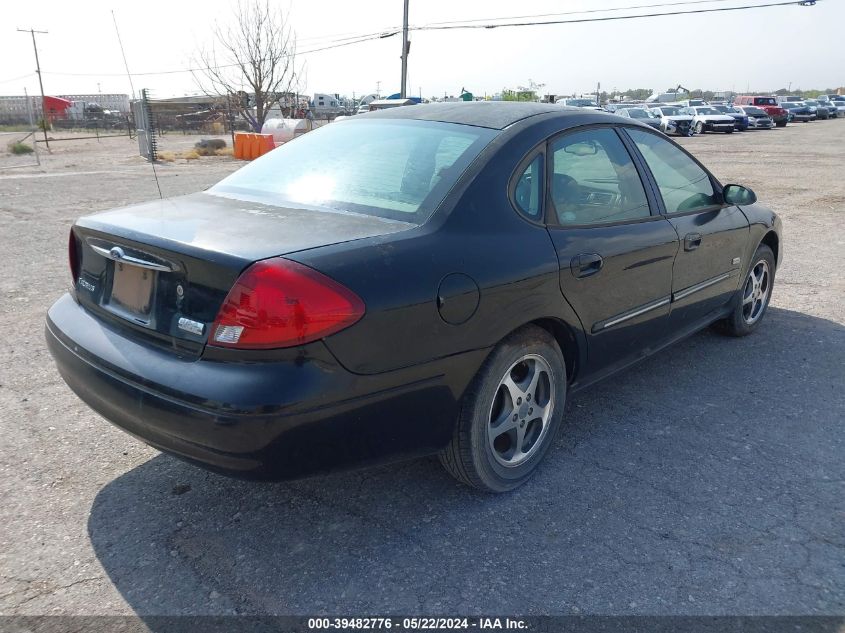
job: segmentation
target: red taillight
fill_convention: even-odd
[[[76,238],[75,238],[72,228],[69,233],[68,246],[68,254],[70,271],[72,276],[72,284],[75,286],[79,277],[79,262]]]
[[[363,316],[365,308],[360,298],[348,289],[322,274],[306,266],[286,259],[278,258],[256,263],[243,272],[228,294],[212,326],[209,344],[244,349],[263,349],[289,347],[314,341],[337,332],[355,323]]]

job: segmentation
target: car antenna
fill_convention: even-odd
[[[154,178],[157,188],[160,199],[163,199],[163,197],[155,166],[156,159],[155,157],[151,157],[150,163],[152,167]]]

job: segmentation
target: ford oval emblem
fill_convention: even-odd
[[[120,247],[114,246],[109,252],[111,258],[116,260],[120,259],[124,257],[124,251]]]

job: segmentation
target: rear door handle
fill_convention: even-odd
[[[573,276],[577,278],[584,278],[595,274],[599,272],[603,265],[603,260],[601,256],[595,253],[587,253],[574,256],[570,263],[570,269]]]
[[[689,233],[685,235],[684,242],[684,247],[685,251],[691,251],[697,249],[701,244],[702,238],[701,234],[695,233]]]

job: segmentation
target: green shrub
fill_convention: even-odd
[[[31,146],[21,142],[14,142],[9,144],[9,150],[12,154],[19,155],[28,154],[34,151]]]

